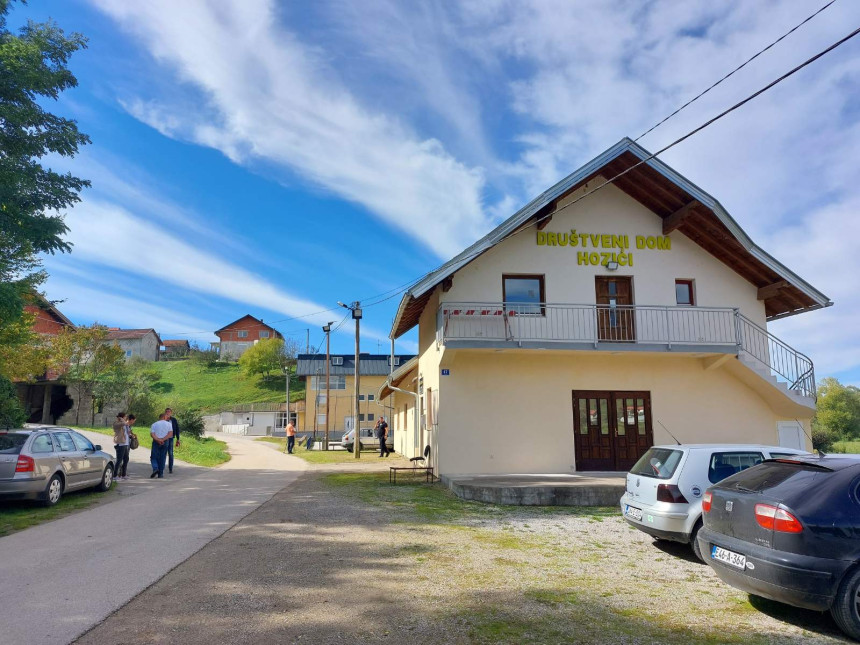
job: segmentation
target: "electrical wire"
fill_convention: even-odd
[[[828,8],[836,2],[836,0],[831,0],[801,22],[759,51],[704,90],[694,97],[679,107],[677,109],[634,139],[635,143],[669,120],[746,66],[754,60],[763,54]]]

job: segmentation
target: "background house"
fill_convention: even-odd
[[[188,340],[180,339],[170,339],[162,341],[162,345],[161,354],[162,358],[175,358],[187,356],[190,352],[190,344]]]
[[[270,338],[284,338],[281,334],[271,326],[267,325],[261,320],[250,315],[246,315],[214,332],[219,339],[218,345],[220,358],[224,360],[236,360],[257,341]]]
[[[306,395],[304,409],[298,416],[298,429],[304,432],[324,432],[326,423],[326,355],[300,354],[297,358],[296,375],[306,381]],[[346,427],[347,418],[351,419],[355,413],[354,381],[355,365],[354,354],[335,354],[330,356],[329,389],[330,438],[339,440]],[[360,369],[359,422],[362,427],[373,427],[380,415],[385,416],[391,426],[392,407],[379,401],[376,395],[392,370],[390,354],[362,354],[360,356]],[[394,370],[410,361],[414,355],[394,355]]]
[[[160,357],[162,342],[155,329],[129,329],[109,328],[106,341],[119,346],[124,351],[127,360],[137,355],[148,361],[157,361]]]

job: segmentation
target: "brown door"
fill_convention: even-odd
[[[596,470],[609,471],[628,471],[653,443],[653,435],[651,425],[650,394],[645,392],[573,391],[574,432],[576,467],[578,471]]]
[[[633,305],[632,277],[596,276],[596,293],[598,340],[613,342],[635,342],[635,317]]]

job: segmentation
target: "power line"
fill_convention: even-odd
[[[836,0],[831,0],[801,22],[752,56],[697,95],[679,107],[677,109],[634,139],[634,142],[638,142],[642,138],[673,117],[739,71],[750,63],[773,47],[836,2]]]

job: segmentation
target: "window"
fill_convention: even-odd
[[[88,439],[81,435],[76,433],[71,433],[72,438],[78,450],[83,451],[87,451],[91,452],[96,450],[93,445]]]
[[[364,421],[374,421],[375,419],[375,415],[374,413],[371,413],[367,414],[360,414],[359,416],[359,420],[363,422]]]
[[[322,394],[317,394],[316,398],[316,402],[318,406],[325,406],[327,401],[327,395],[324,393],[320,393]]]
[[[131,357],[133,353],[132,350],[126,350],[125,355],[126,358],[130,358]]]
[[[247,338],[248,336],[248,331],[246,330],[241,330],[237,332],[237,338]]]
[[[28,438],[27,434],[11,433],[13,434],[4,434],[0,435],[0,454],[9,454],[13,455],[18,454],[21,452],[23,446]]]
[[[709,465],[708,476],[710,483],[717,483],[732,475],[762,462],[764,456],[759,452],[713,452]]]
[[[507,310],[515,312],[519,315],[544,315],[544,310],[543,304],[545,300],[544,275],[504,275],[503,280],[503,299]]]
[[[50,436],[49,434],[42,434],[35,438],[30,449],[32,453],[48,453],[53,452],[53,447]]]
[[[370,401],[374,401],[375,399],[375,395],[373,394],[368,394],[367,396],[367,400]]]
[[[326,423],[326,415],[327,414],[323,413],[321,414],[317,414],[317,426],[320,427],[320,426],[324,427]]]
[[[343,375],[329,375],[329,389],[334,390],[346,390],[346,377]],[[311,376],[311,390],[326,390],[326,381],[325,376]]]
[[[394,366],[399,366],[400,364],[400,357],[394,357]],[[392,363],[392,359],[389,355],[388,360],[388,364],[391,365]]]
[[[674,473],[684,453],[682,451],[664,448],[654,448],[652,447],[641,457],[630,471],[630,474],[657,478],[660,479],[669,479]]]
[[[375,399],[375,395],[373,394],[359,394],[359,401],[374,401]]]
[[[693,280],[683,279],[677,279],[675,282],[676,304],[680,306],[694,306],[695,304],[693,285]]]
[[[342,356],[332,356],[331,359],[331,365],[336,366],[342,366],[344,360]]]
[[[265,330],[261,330],[260,332],[259,330],[259,338],[261,339],[270,337],[270,332]]]
[[[55,433],[53,436],[57,442],[60,451],[65,452],[73,452],[77,450],[73,441],[69,433],[61,432],[63,433]]]

